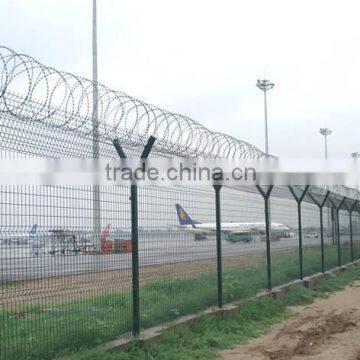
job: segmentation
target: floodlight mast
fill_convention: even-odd
[[[267,109],[267,91],[272,89],[275,86],[274,83],[270,82],[270,80],[263,79],[263,80],[258,79],[256,85],[259,89],[263,91],[264,95],[264,105],[265,125],[265,149],[266,157],[269,157],[268,134],[268,128]]]
[[[327,140],[327,136],[331,134],[332,132],[333,131],[327,128],[320,128],[320,135],[321,133],[324,137],[325,141],[325,159],[329,158],[328,157],[328,153]]]
[[[92,154],[94,159],[99,158],[99,130],[98,107],[98,81],[97,58],[97,4],[96,0],[93,0],[92,13],[92,59],[93,81],[93,100],[92,107],[93,105],[92,124]],[[95,242],[96,250],[101,251],[101,238],[100,234],[101,222],[100,196],[99,185],[93,185],[93,225]]]
[[[326,128],[320,128],[320,134],[324,136],[325,144],[325,158],[327,161],[328,155],[327,140],[327,136],[331,134],[332,132],[330,129]],[[330,230],[332,225],[332,229],[334,229],[334,225],[335,224],[331,225],[332,221],[331,219],[330,210],[328,206],[327,209],[327,225],[328,231],[331,231],[332,239],[333,237],[333,242],[335,241],[334,239],[334,235],[335,231],[334,230]]]
[[[352,154],[351,152],[351,157],[355,159],[359,159],[360,157],[360,153],[358,152],[353,152]],[[359,195],[359,187],[357,182],[356,186],[357,194],[357,199]]]

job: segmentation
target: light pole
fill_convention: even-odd
[[[275,85],[268,80],[259,80],[258,78],[256,85],[259,89],[263,91],[264,95],[264,105],[265,125],[265,149],[266,157],[270,156],[269,155],[268,142],[268,130],[267,111],[267,91],[272,89]]]
[[[99,132],[98,109],[98,89],[97,56],[97,5],[96,0],[93,0],[92,27],[92,59],[93,81],[93,99],[92,130],[92,154],[94,159],[99,158]],[[96,250],[101,252],[101,238],[100,234],[101,222],[100,195],[100,190],[99,185],[94,185],[92,190],[93,196],[93,226]]]
[[[329,158],[328,157],[327,140],[327,136],[331,134],[333,132],[330,129],[326,128],[320,128],[320,135],[321,133],[324,137],[325,141],[325,159]]]
[[[334,216],[333,217],[333,212],[332,208],[327,207],[327,228],[329,233],[331,234],[333,243],[335,243],[335,239],[334,234],[336,233],[334,227],[336,226],[333,220]],[[320,128],[320,134],[324,136],[325,144],[325,159],[329,158],[328,157],[327,138],[327,136],[331,134],[332,132],[330,129],[326,128]],[[330,213],[331,210],[331,215]]]
[[[356,152],[352,152],[354,153],[351,153],[351,157],[355,159],[359,159],[360,157],[360,153]],[[357,198],[359,194],[358,193],[359,190],[358,185],[358,181],[356,184],[357,196]]]
[[[93,8],[92,39],[92,60],[93,82],[93,104],[92,125],[93,129],[92,133],[93,137],[93,157],[98,159],[99,155],[99,134],[98,129],[99,125],[98,120],[98,80],[97,57],[97,4],[96,0],[93,0]]]
[[[264,79],[262,80],[258,79],[256,85],[259,89],[263,91],[264,95],[264,108],[265,130],[265,153],[267,158],[269,157],[268,136],[268,130],[267,109],[267,91],[272,89],[275,85],[268,80]],[[269,200],[268,209],[268,219],[269,223],[268,230],[271,238],[271,227],[272,229],[271,222],[271,204]]]

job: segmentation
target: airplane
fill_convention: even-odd
[[[28,232],[19,233],[13,234],[13,233],[1,235],[0,238],[0,243],[2,244],[11,245],[9,244],[22,245],[27,244],[33,240],[37,233],[38,224],[34,224],[30,229]]]
[[[237,242],[237,241],[252,242],[252,234],[264,234],[266,229],[265,222],[231,222],[229,223],[221,223],[221,230],[224,235],[226,240]],[[216,223],[201,223],[192,219],[185,211],[180,204],[176,203],[175,205],[180,225],[179,228],[186,230],[195,234],[195,240],[206,240],[208,235],[216,233]],[[271,232],[279,237],[285,237],[291,228],[281,223],[271,223]]]

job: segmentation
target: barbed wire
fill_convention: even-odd
[[[119,134],[131,141],[138,144],[139,137],[146,139],[151,135],[155,136],[165,152],[173,153],[185,156],[204,156],[230,158],[256,158],[265,157],[264,153],[253,145],[229,135],[211,131],[196,121],[186,116],[170,112],[142,101],[119,91],[115,91],[99,83],[94,84],[91,80],[52,68],[44,65],[28,55],[18,53],[6,47],[1,46],[0,51],[0,110],[21,119],[42,123],[55,128],[65,128],[75,131],[79,130],[91,134],[93,130],[93,121],[95,105],[92,100],[94,88],[98,93],[97,111],[99,138],[112,139]],[[22,100],[14,101],[14,95]]]

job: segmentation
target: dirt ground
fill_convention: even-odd
[[[360,360],[360,281],[342,291],[333,294],[327,299],[318,299],[310,306],[290,308],[296,315],[281,324],[273,327],[271,333],[250,341],[247,345],[239,346],[232,350],[221,351],[220,356],[225,360],[278,360],[296,359],[327,360]]]

